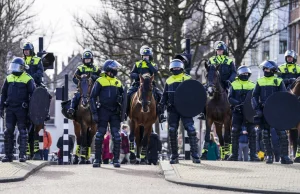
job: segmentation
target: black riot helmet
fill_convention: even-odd
[[[216,41],[214,44],[214,48],[216,51],[219,50],[223,50],[223,52],[224,50],[223,55],[228,55],[228,48],[226,44],[222,41]]]
[[[297,59],[297,55],[295,51],[293,50],[287,50],[285,53],[285,59],[286,63],[291,64],[292,64],[296,63]],[[287,59],[287,57],[292,57],[293,59],[293,61],[292,62],[288,62]]]
[[[238,78],[243,81],[247,81],[250,77],[252,73],[249,67],[245,66],[240,66],[237,71]],[[248,75],[245,75],[246,72]]]
[[[32,43],[30,42],[26,42],[23,46],[23,53],[24,55],[24,50],[30,50],[30,56],[34,56],[35,55],[34,51],[34,47]]]
[[[149,60],[153,60],[153,52],[151,48],[149,46],[145,45],[140,48],[140,53],[141,57],[145,56],[149,56]]]
[[[112,77],[116,76],[118,72],[118,70],[121,66],[117,61],[109,59],[110,60],[106,60],[103,65],[103,71],[106,73],[110,72],[113,76],[110,77]]]
[[[91,66],[93,63],[93,53],[89,50],[85,50],[82,55],[82,63],[88,66]],[[86,59],[91,59],[90,62],[86,62],[85,58]]]
[[[24,59],[19,57],[17,57],[13,59],[10,64],[8,70],[9,71],[13,74],[19,76],[27,69],[29,68],[25,63]]]

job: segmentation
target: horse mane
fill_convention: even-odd
[[[217,92],[213,95],[216,95],[221,92],[222,93],[223,91],[223,87],[222,89],[220,75],[218,71],[218,67],[217,69],[214,65],[211,65],[208,71],[208,73],[207,77],[209,81],[211,79],[212,80],[216,79],[217,80],[215,84],[216,84],[215,86],[217,90],[217,91],[221,91],[219,92]]]
[[[142,75],[143,79],[143,85],[144,91],[149,91],[150,89],[151,82],[150,84],[151,80],[151,75],[147,73],[148,74],[144,74]]]
[[[291,93],[292,93],[297,96],[300,96],[300,77],[298,77],[295,81],[291,89],[290,88]]]

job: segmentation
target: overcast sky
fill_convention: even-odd
[[[76,14],[81,16],[87,18],[86,11],[93,12],[102,10],[101,8],[99,0],[36,0],[34,5],[30,8],[32,12],[37,14],[35,21],[36,25],[39,29],[35,36],[28,37],[31,42],[32,40],[37,52],[38,50],[38,37],[46,33],[46,35],[44,38],[44,49],[50,52],[54,52],[58,57],[59,66],[63,59],[63,61],[67,62],[67,57],[71,55],[74,50],[76,54],[79,50],[81,53],[82,49],[76,44],[76,28],[78,30],[75,26],[73,15]],[[77,36],[81,36],[78,32]],[[51,38],[52,33],[53,37]]]

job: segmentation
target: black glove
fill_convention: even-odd
[[[263,111],[261,109],[257,109],[259,110],[256,110],[256,116],[260,118],[263,117]]]
[[[96,123],[98,123],[99,118],[98,120],[98,114],[97,113],[93,113],[92,116],[93,121]]]
[[[160,114],[162,114],[164,111],[165,106],[161,103],[160,102],[157,106],[159,113]]]
[[[0,117],[3,118],[4,118],[4,110],[2,109],[0,109]]]
[[[226,80],[226,85],[227,83],[228,88],[231,87],[231,82],[228,80]]]

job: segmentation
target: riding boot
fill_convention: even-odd
[[[250,132],[249,136],[249,140],[250,156],[250,161],[254,161],[255,162],[260,161],[260,160],[257,155],[256,152],[256,133],[255,129],[252,129]]]
[[[270,135],[270,131],[266,129],[263,129],[263,142],[265,149],[266,156],[267,158],[266,163],[268,164],[272,164],[273,162],[273,156],[271,144]]]
[[[5,155],[3,159],[2,158],[2,162],[12,162],[13,160],[13,146],[14,144],[13,139],[13,135],[11,135],[8,131],[10,130],[5,130],[4,135],[4,143]]]
[[[239,136],[239,132],[238,128],[234,127],[232,129],[231,135],[232,149],[232,153],[228,158],[227,160],[230,161],[238,161],[238,156],[239,140],[238,142]]]
[[[19,129],[20,135],[20,139],[19,152],[20,150],[19,157],[19,161],[22,162],[26,162],[26,153],[27,147],[28,135],[26,129]]]
[[[81,93],[77,92],[75,93],[74,94],[74,95],[71,101],[71,103],[70,107],[67,112],[68,112],[68,114],[74,115],[75,111],[76,110],[80,100],[80,94]]]
[[[95,136],[95,159],[93,163],[93,167],[100,167],[102,162],[101,160],[102,154],[102,145],[104,138],[104,134],[103,134],[99,132],[97,132]]]
[[[293,161],[289,158],[288,153],[288,146],[289,146],[287,134],[285,130],[280,130],[276,129],[277,135],[278,133],[279,138],[281,153],[281,164],[293,164]]]
[[[120,148],[121,140],[120,135],[117,136],[116,134],[113,141],[114,142],[113,151],[114,158],[113,159],[113,165],[115,168],[119,168],[120,166],[119,158],[120,156]]]
[[[169,130],[169,135],[171,150],[170,164],[175,164],[179,163],[178,160],[179,155],[178,154],[178,141],[177,137],[178,133],[177,134],[177,129],[176,129],[172,127],[170,127]]]
[[[198,152],[198,148],[197,141],[196,132],[193,126],[189,126],[188,129],[188,133],[190,144],[192,160],[193,160],[193,163],[201,163],[200,158]]]

